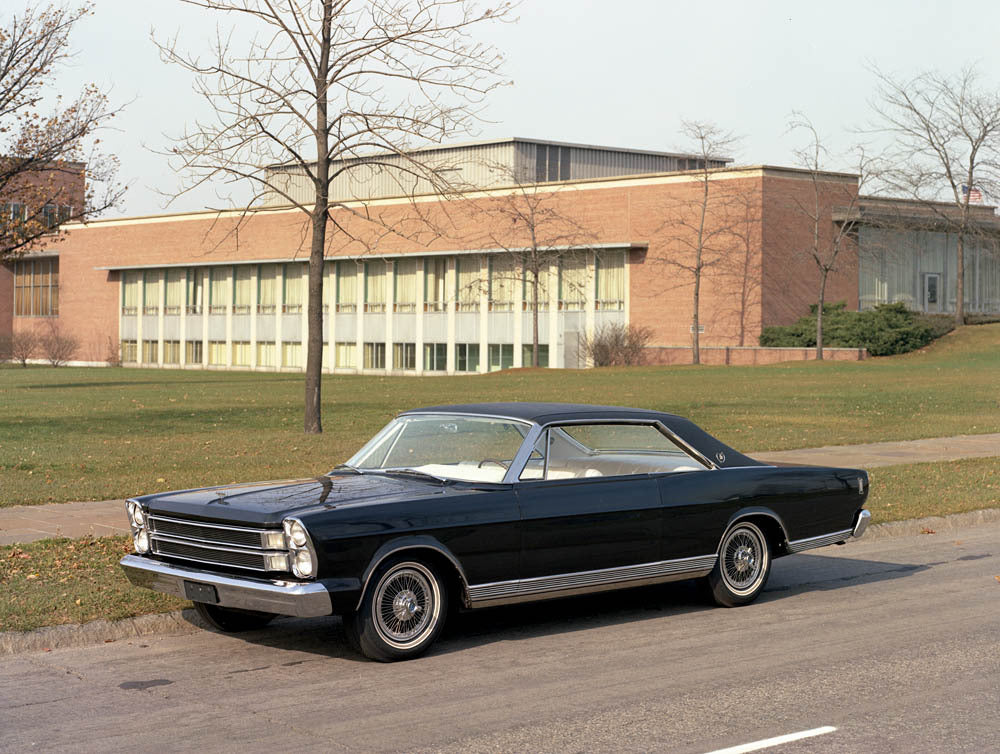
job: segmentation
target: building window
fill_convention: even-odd
[[[143,273],[136,271],[124,271],[122,274],[122,304],[121,311],[123,316],[134,316],[138,314],[140,282]]]
[[[364,307],[365,312],[384,312],[386,308],[385,283],[386,273],[386,263],[382,260],[364,263],[364,290],[365,294]]]
[[[19,261],[14,263],[14,313],[19,316],[57,316],[59,297],[58,293],[59,271],[59,259],[41,259],[43,260]]]
[[[549,346],[546,344],[538,344],[538,367],[549,367]],[[528,367],[533,366],[532,362],[533,348],[532,344],[522,345],[522,362],[523,366]]]
[[[356,344],[352,342],[337,342],[335,345],[335,368],[356,368]]]
[[[234,341],[232,344],[232,360],[231,362],[233,366],[250,366],[251,345],[249,341]]]
[[[68,205],[58,205],[48,204],[43,206],[42,211],[42,223],[48,229],[56,228],[60,224],[68,221],[72,214],[72,207]],[[24,205],[14,205],[18,207]]]
[[[458,343],[456,346],[456,371],[463,372],[479,372],[480,351],[479,344],[471,343]]]
[[[159,360],[158,355],[159,349],[158,341],[144,340],[142,343],[142,359],[143,363],[158,363]]]
[[[481,275],[481,261],[479,256],[471,255],[464,255],[456,258],[456,292],[457,310],[464,312],[478,311],[480,304],[480,295],[482,286]]]
[[[203,275],[200,268],[186,270],[186,284],[185,305],[188,314],[201,314],[203,305]]]
[[[233,314],[249,314],[251,309],[251,292],[253,267],[250,265],[241,265],[233,268],[233,276],[234,280],[233,291]]]
[[[258,293],[257,312],[261,314],[275,314],[277,305],[278,287],[281,278],[279,265],[273,264],[259,265],[257,283]]]
[[[27,206],[21,203],[5,203],[0,206],[0,212],[4,219],[10,220],[13,226],[27,221]]]
[[[595,256],[595,307],[600,310],[613,310],[620,311],[624,309],[625,284],[625,252],[606,252]]]
[[[209,341],[208,346],[209,350],[208,357],[208,362],[210,365],[223,366],[227,364],[226,341]]]
[[[549,311],[549,269],[547,264],[541,267],[538,272],[538,311]],[[534,274],[526,270],[522,280],[522,306],[524,311],[534,311],[534,297],[535,293]]]
[[[272,367],[276,366],[276,348],[274,342],[268,342],[262,341],[256,343],[256,354],[257,356],[256,363],[258,367]]]
[[[570,180],[570,148],[553,145],[546,145],[538,144],[536,149],[535,183]]]
[[[413,370],[416,368],[416,343],[393,343],[393,366],[396,369]]]
[[[381,342],[377,343],[364,343],[364,369],[385,369],[385,343]]]
[[[394,311],[399,312],[414,312],[416,308],[417,288],[417,259],[405,259],[394,262],[394,295],[393,299]]]
[[[446,281],[447,259],[443,257],[433,257],[424,259],[424,311],[446,311]]]
[[[180,341],[171,340],[163,342],[163,363],[168,364],[180,364]]]
[[[357,312],[358,274],[358,264],[352,261],[336,262],[335,312]]]
[[[123,363],[137,363],[137,342],[134,340],[122,340],[120,345],[121,355],[121,359]]]
[[[185,360],[187,364],[201,364],[203,360],[203,343],[201,340],[191,341],[190,340],[185,342]]]
[[[291,367],[300,368],[302,365],[302,347],[300,342],[284,342],[282,345],[282,363],[283,367]]]
[[[447,343],[428,343],[424,345],[424,358],[423,369],[426,371],[445,371],[447,367]]]
[[[229,277],[232,268],[223,267],[214,267],[209,269],[209,314],[226,314],[229,303],[228,289]]]
[[[489,362],[489,371],[508,369],[513,367],[513,344],[489,344],[488,348]]]
[[[143,315],[159,315],[160,299],[160,291],[161,271],[143,271]]]
[[[489,311],[505,312],[514,310],[514,286],[519,277],[517,261],[512,255],[503,255],[489,258]]]
[[[164,313],[167,315],[179,315],[181,311],[183,303],[184,289],[186,283],[185,270],[173,268],[166,270],[166,295],[164,305]]]
[[[304,285],[306,265],[299,263],[294,264],[287,264],[283,266],[283,280],[284,298],[282,310],[285,313],[302,313],[304,301]]]
[[[561,259],[559,271],[559,310],[574,311],[580,311],[584,309],[586,300],[587,263],[583,256]]]

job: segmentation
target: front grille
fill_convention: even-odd
[[[284,552],[265,548],[264,533],[276,531],[257,528],[212,524],[156,515],[148,516],[152,552],[157,555],[202,563],[259,571],[267,571],[265,553]]]

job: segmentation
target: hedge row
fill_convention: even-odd
[[[824,347],[866,348],[871,355],[879,356],[903,353],[921,348],[954,328],[954,318],[948,315],[924,315],[909,311],[903,303],[877,305],[873,310],[856,312],[847,310],[844,302],[824,305]],[[764,327],[760,339],[760,346],[797,347],[816,347],[816,306],[812,305],[810,314],[792,325]]]

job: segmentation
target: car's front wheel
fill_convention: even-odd
[[[421,561],[400,558],[391,560],[381,566],[372,577],[358,610],[345,618],[345,626],[349,639],[361,653],[372,659],[385,662],[413,658],[425,652],[439,634],[445,622],[448,594],[441,578],[432,567]]]
[[[270,613],[228,608],[200,602],[194,602],[194,606],[198,614],[211,626],[222,632],[231,633],[237,633],[262,628],[272,621],[277,615]]]
[[[731,526],[724,536],[719,549],[717,562],[708,577],[708,583],[713,599],[717,604],[728,607],[745,605],[755,600],[766,584],[771,568],[771,556],[767,537],[757,525],[748,521],[740,521]]]

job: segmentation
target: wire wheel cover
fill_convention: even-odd
[[[761,580],[766,568],[768,554],[762,537],[756,527],[741,526],[734,529],[726,538],[722,546],[721,559],[721,575],[727,587],[735,593],[744,595],[753,591]]]
[[[437,623],[440,603],[437,584],[430,572],[418,563],[402,563],[389,570],[379,582],[372,605],[373,619],[378,632],[386,642],[397,648],[408,648],[418,644],[433,628]]]

